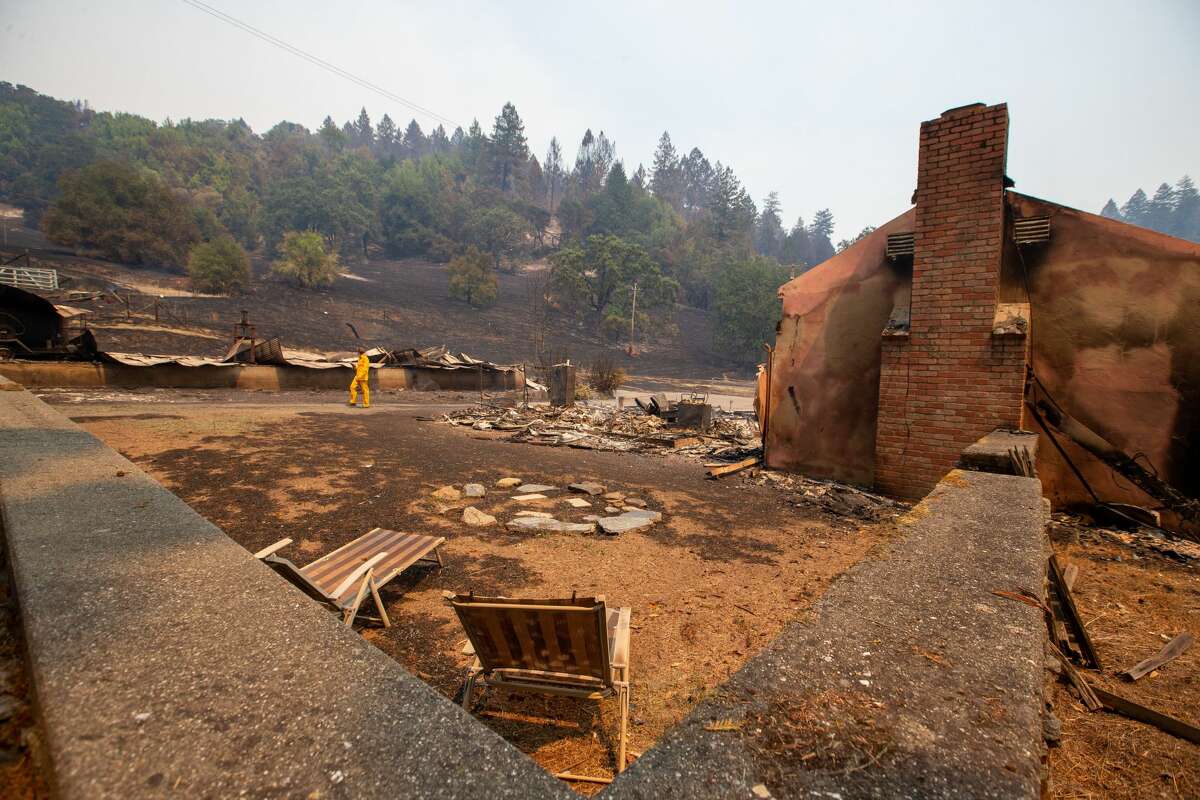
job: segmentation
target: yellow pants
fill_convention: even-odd
[[[361,385],[363,399],[363,408],[369,407],[369,391],[368,378],[359,379],[355,377],[349,387],[349,405],[355,405],[357,401],[358,390]]]

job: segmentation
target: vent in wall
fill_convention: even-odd
[[[888,234],[886,253],[887,257],[893,259],[905,256],[913,256],[915,249],[914,240],[914,236],[913,232]]]
[[[1014,239],[1017,244],[1030,244],[1046,242],[1050,240],[1050,224],[1048,216],[1022,218],[1014,220],[1013,226],[1014,230]]]

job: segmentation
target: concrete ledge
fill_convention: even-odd
[[[57,795],[65,798],[224,797],[417,798],[569,798],[575,795],[516,750],[258,563],[248,553],[132,464],[26,392],[0,392],[0,513],[19,600],[34,689]]]
[[[1031,432],[996,429],[966,448],[962,453],[959,460],[959,468],[1005,475],[1018,474],[1009,454],[1009,450],[1025,448],[1029,455],[1031,463],[1035,465],[1039,438],[1037,434]]]
[[[1044,623],[1037,609],[993,595],[992,590],[1026,588],[1040,595],[1044,577],[1044,512],[1038,480],[954,470],[899,523],[899,538],[842,577],[818,602],[807,620],[795,623],[613,783],[605,797],[753,798],[752,788],[761,782],[776,797],[1039,798],[1042,779],[1042,705]],[[733,720],[737,730],[713,731],[705,727],[718,720]]]

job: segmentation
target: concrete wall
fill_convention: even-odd
[[[887,235],[912,231],[915,211],[911,210],[895,218],[850,247],[781,287],[782,313],[771,370],[770,417],[766,447],[767,465],[863,484],[874,483],[876,421],[879,391],[880,335],[894,306],[908,306],[909,278],[906,267],[896,265],[885,257]]]
[[[1130,454],[1139,453],[1169,482],[1192,496],[1200,496],[1200,245],[1009,191],[1009,201],[1015,216],[1050,216],[1050,242],[1021,248],[1032,294],[1032,348],[1035,372],[1066,411]],[[1151,501],[1082,449],[1068,444],[1068,453],[1103,498],[1152,505]],[[1057,505],[1090,499],[1049,442],[1041,442],[1040,472],[1047,496]],[[1022,264],[1014,252],[1005,270],[1018,275]]]
[[[143,388],[228,388],[261,390],[347,389],[353,375],[352,367],[309,369],[301,367],[259,365],[243,365],[186,367],[175,364],[142,367],[86,362],[0,361],[0,374],[25,386],[37,388],[50,387],[71,388],[96,387]],[[371,370],[370,388],[375,389],[396,389],[464,391],[478,391],[480,387],[480,372],[467,370],[445,370],[414,367],[387,367]],[[509,372],[484,371],[483,376],[486,392],[522,388],[524,376],[518,371]]]
[[[129,461],[25,391],[0,391],[0,530],[7,548],[54,796],[71,800],[133,800],[137,798],[441,798],[447,800],[571,798],[573,794],[529,759],[287,583]]]

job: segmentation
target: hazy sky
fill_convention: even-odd
[[[1200,182],[1200,0],[985,2],[685,2],[499,3],[303,0],[206,0],[210,5],[464,125],[477,116],[487,130],[504,101],[515,102],[539,159],[555,134],[571,159],[585,128],[606,130],[631,174],[640,161],[649,165],[657,138],[666,128],[681,151],[698,145],[711,160],[730,164],[759,204],[768,191],[779,191],[787,224],[827,205],[837,218],[839,238],[905,210],[914,187],[918,123],[965,102],[1008,102],[1012,121],[1008,170],[1019,190],[1096,212],[1111,194],[1121,202],[1139,185],[1148,191],[1187,172]],[[64,99],[86,99],[97,110],[124,110],[155,118],[244,118],[260,133],[284,118],[315,128],[327,113],[342,123],[365,105],[374,121],[386,112],[402,124],[415,115],[427,132],[437,122],[315,67],[177,0],[118,0],[108,3],[61,0],[0,0],[0,78]]]

